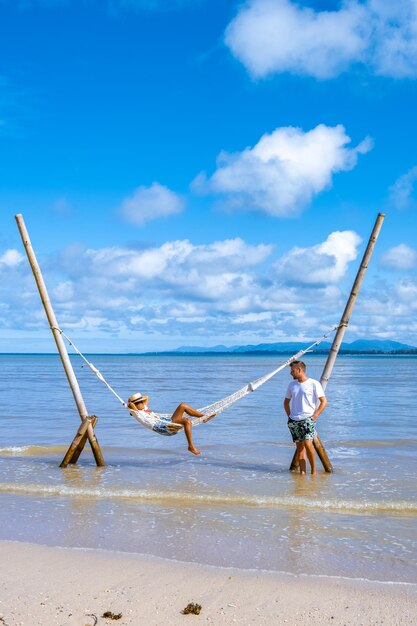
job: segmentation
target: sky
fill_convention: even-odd
[[[359,338],[390,339],[417,346],[417,0],[320,1],[251,0],[0,0],[0,352],[53,352],[55,347],[13,216],[22,213],[60,326],[83,351],[121,353],[174,349],[180,346],[240,345],[315,339],[339,321],[378,212],[386,217],[345,338],[349,342]]]

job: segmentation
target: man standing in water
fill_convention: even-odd
[[[284,402],[284,408],[288,418],[288,425],[293,441],[296,445],[299,459],[300,473],[305,476],[307,467],[307,457],[310,463],[312,476],[316,474],[316,460],[313,442],[315,434],[315,422],[327,405],[327,400],[320,382],[306,376],[306,364],[301,361],[293,361],[290,366],[293,380],[288,386]]]

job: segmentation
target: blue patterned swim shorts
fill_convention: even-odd
[[[300,421],[292,420],[289,417],[288,422],[288,427],[291,433],[293,442],[298,442],[308,440],[313,440],[315,436],[315,427],[316,423],[313,419],[309,418]]]

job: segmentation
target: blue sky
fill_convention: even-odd
[[[54,348],[14,220],[15,213],[23,214],[61,326],[86,350],[117,352],[167,349],[185,345],[232,345],[314,338],[339,320],[378,210],[387,216],[345,340],[383,337],[417,345],[417,191],[416,112],[417,78],[417,6],[413,0],[351,2],[268,0],[229,2],[213,0],[0,0],[0,351],[50,351]]]

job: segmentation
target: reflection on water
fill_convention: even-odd
[[[88,408],[101,416],[97,433],[108,466],[96,468],[90,451],[83,453],[79,465],[61,471],[58,466],[79,424],[58,360],[50,357],[0,357],[5,386],[0,398],[1,418],[0,467],[0,538],[27,540],[50,544],[113,549],[230,566],[416,582],[417,505],[415,495],[417,428],[413,412],[417,399],[417,390],[410,385],[406,374],[415,361],[404,359],[339,359],[328,391],[329,407],[319,421],[319,429],[336,473],[302,477],[287,470],[293,453],[281,402],[288,382],[285,373],[208,424],[195,429],[195,439],[203,454],[200,459],[187,453],[183,434],[166,439],[140,428],[87,371],[77,370]],[[277,365],[272,357],[200,358],[144,358],[99,356],[94,361],[124,397],[138,388],[158,399],[158,409],[166,410],[183,400],[199,406],[227,394]],[[310,356],[309,374],[319,377],[324,359]],[[387,379],[396,397],[396,415],[386,398]],[[29,404],[21,390],[29,387],[33,390]],[[16,406],[15,397],[21,397],[23,405]]]

